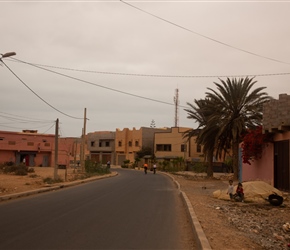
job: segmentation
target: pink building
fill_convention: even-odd
[[[41,166],[43,167],[54,166],[55,152],[55,134],[38,134],[36,130],[24,130],[21,132],[16,132],[0,131],[0,164],[7,162],[12,162],[16,164],[24,163],[28,166]],[[58,138],[58,167],[69,167],[71,162],[80,160],[80,148],[81,142],[79,138]]]
[[[268,143],[263,152],[261,159],[252,162],[251,165],[247,164],[242,164],[242,181],[258,180],[262,180],[281,190],[290,190],[290,149],[289,145],[290,139],[290,96],[286,94],[279,95],[279,100],[272,100],[268,103],[264,105],[263,132],[273,134],[273,143]]]

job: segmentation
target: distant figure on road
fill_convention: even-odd
[[[153,166],[153,173],[156,174],[156,163],[154,163]]]
[[[109,160],[107,163],[107,168],[110,168],[111,162]]]
[[[144,171],[146,175],[147,173],[148,166],[147,163],[144,163]]]

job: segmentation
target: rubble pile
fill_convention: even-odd
[[[255,242],[263,247],[263,249],[277,250],[280,249],[287,249],[287,246],[290,242],[290,209],[289,204],[278,207],[275,207],[269,204],[261,204],[230,202],[227,204],[223,204],[222,206],[214,207],[215,210],[219,212],[224,214],[228,219],[229,223],[238,229],[238,231],[245,234]]]

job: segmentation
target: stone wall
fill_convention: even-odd
[[[281,131],[290,130],[290,95],[284,94],[280,94],[279,96],[279,100],[274,99],[264,104],[263,109],[263,131],[266,132],[274,132]]]

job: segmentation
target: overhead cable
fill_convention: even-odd
[[[75,117],[65,113],[60,110],[56,108],[45,100],[33,90],[19,77],[18,76],[15,72],[11,70],[3,60],[0,61],[5,65],[5,66],[19,81],[35,95],[42,101],[50,107],[56,111],[68,117],[75,119],[84,119],[82,118]]]
[[[73,71],[87,73],[103,74],[110,75],[132,76],[140,77],[144,77],[165,78],[223,78],[250,77],[264,77],[277,76],[290,75],[290,72],[271,73],[251,74],[226,75],[180,75],[154,74],[132,73],[115,72],[103,71],[89,70],[81,69],[69,68],[65,67],[55,66],[42,64],[27,62],[24,63],[29,63],[30,65],[43,67],[46,68],[52,68],[62,70]],[[18,62],[14,60],[10,61],[16,62]],[[18,61],[22,63],[25,61]]]
[[[14,58],[16,60],[25,64],[41,69],[58,75],[71,79],[85,83],[98,87],[112,91],[127,95],[143,99],[160,103],[170,105],[175,105],[172,103],[166,102],[138,95],[123,91],[108,87],[98,84],[87,81],[76,77],[71,76],[58,72],[39,66]],[[183,106],[178,106],[181,107]]]
[[[201,34],[197,32],[190,29],[184,27],[168,20],[160,17],[142,9],[135,6],[129,3],[122,0],[119,0],[120,2],[129,6],[140,11],[156,18],[179,28],[187,31],[194,34],[214,42],[231,48],[248,54],[265,59],[273,61],[284,64],[290,65],[290,63],[288,62],[286,62],[272,58],[268,57],[249,51],[242,49],[237,47],[207,36]]]

